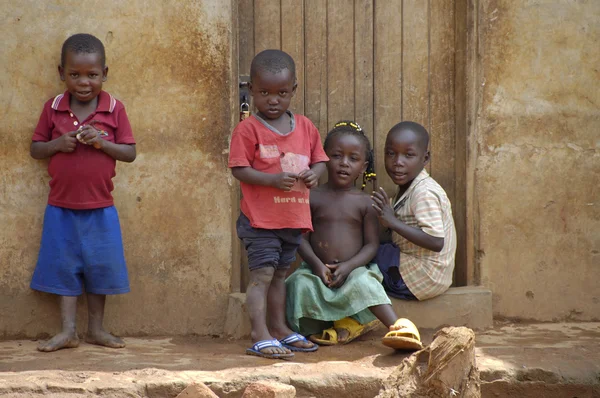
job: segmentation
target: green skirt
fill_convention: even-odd
[[[299,268],[286,279],[287,296],[286,303],[286,318],[291,329],[305,336],[318,333],[333,326],[333,322],[351,316],[363,325],[376,319],[368,308],[373,306],[392,303],[381,284],[383,277],[376,264],[370,264],[359,267],[352,271],[345,282],[341,287],[334,289],[325,286],[319,277],[313,274],[309,265],[303,262]]]

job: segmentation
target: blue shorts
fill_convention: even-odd
[[[296,258],[296,253],[302,238],[302,234],[301,229],[295,229],[289,228],[269,230],[252,227],[248,218],[241,212],[236,224],[236,226],[238,236],[242,241],[248,253],[248,266],[250,271],[267,267],[273,267],[276,269],[285,269],[289,268]]]
[[[64,296],[77,296],[82,294],[84,289],[88,293],[103,295],[126,293],[130,291],[118,215],[115,206],[89,210],[74,210],[47,205],[44,217],[41,245],[37,264],[30,285],[32,289]]]
[[[400,257],[400,250],[394,243],[385,243],[380,245],[376,256],[375,261],[384,277],[382,283],[386,291],[390,297],[407,300],[418,300],[408,288],[399,271]]]

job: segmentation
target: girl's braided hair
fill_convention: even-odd
[[[333,129],[329,131],[325,139],[324,146],[325,151],[327,151],[329,145],[331,144],[332,138],[344,135],[354,135],[364,142],[366,150],[367,169],[363,175],[362,191],[364,190],[368,181],[375,181],[376,177],[374,161],[374,154],[370,142],[363,129],[356,122],[349,120],[343,120],[338,122],[334,125]]]

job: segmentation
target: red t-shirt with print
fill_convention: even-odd
[[[285,135],[278,134],[267,127],[254,116],[239,123],[232,133],[228,167],[249,167],[262,172],[274,174],[285,172],[299,173],[315,163],[329,161],[323,149],[318,130],[309,119],[301,115],[294,115],[295,125],[293,130]],[[267,229],[295,228],[312,232],[312,225],[309,201],[309,190],[301,180],[298,180],[289,193],[272,187],[240,183],[242,191],[241,210],[249,219],[253,227]]]
[[[107,207],[114,204],[111,192],[113,188],[112,179],[115,175],[115,169],[116,161],[104,152],[88,145],[77,142],[76,151],[69,153],[59,152],[52,156],[49,162],[48,171],[51,178],[48,204],[59,207],[74,209],[93,209]],[[130,124],[123,104],[105,91],[100,92],[96,110],[83,121],[78,120],[70,108],[70,95],[68,91],[46,102],[31,141],[48,142],[77,129],[80,125],[84,125],[95,119],[94,127],[106,131],[109,135],[102,138],[117,144],[135,144]]]

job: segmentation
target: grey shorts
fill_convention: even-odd
[[[268,267],[273,267],[276,269],[287,269],[296,258],[296,253],[302,238],[301,230],[289,228],[269,230],[252,227],[248,218],[241,212],[236,224],[236,226],[238,236],[242,241],[248,253],[249,270],[253,270]]]

